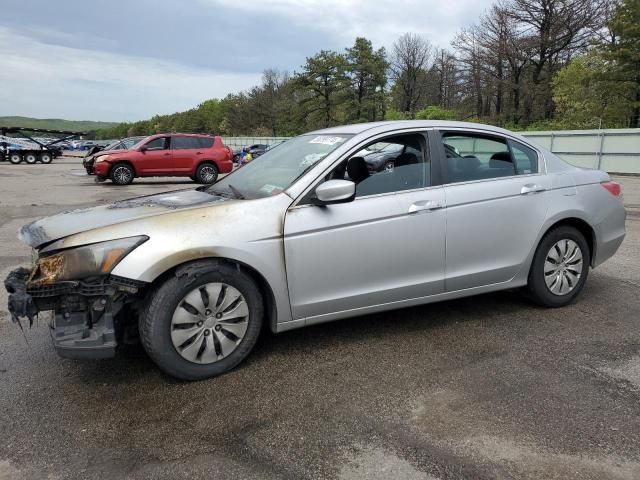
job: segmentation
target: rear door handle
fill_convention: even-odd
[[[529,194],[533,194],[542,192],[546,190],[545,188],[537,184],[525,184],[521,189],[520,194],[524,195]]]
[[[200,155],[204,154],[202,153],[204,152],[198,152],[195,154]]]
[[[437,210],[443,208],[443,204],[439,202],[431,200],[420,200],[422,201],[417,201],[412,204],[409,208],[408,213],[413,214],[423,211],[432,211]]]

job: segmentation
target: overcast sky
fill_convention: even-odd
[[[373,41],[375,47],[390,47],[402,33],[418,33],[437,46],[446,46],[461,27],[472,24],[493,1],[488,0],[187,0],[168,2],[157,0],[3,0],[0,15],[0,116],[17,115],[36,117],[116,121],[145,119],[153,115],[185,110],[207,99],[246,89],[258,83],[264,68],[298,71],[305,59],[323,49],[342,50],[353,43],[356,36],[364,36]]]

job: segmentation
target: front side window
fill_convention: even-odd
[[[446,156],[447,183],[454,183],[512,176],[516,174],[516,168],[506,140],[500,137],[486,136],[478,134],[455,132],[444,132],[442,136],[444,149]]]
[[[365,147],[340,164],[326,179],[347,179],[356,183],[356,197],[360,197],[401,191],[422,188],[430,185],[430,166],[426,149],[425,138],[420,134],[404,134],[385,138]]]
[[[168,148],[168,137],[160,137],[155,139],[154,139],[145,144],[147,150],[163,150]]]
[[[272,149],[228,175],[207,189],[208,192],[224,194],[247,199],[266,197],[278,194],[288,188],[299,179],[319,162],[349,139],[352,135],[311,134],[296,137],[281,144],[278,148]]]

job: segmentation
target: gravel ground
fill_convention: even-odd
[[[389,312],[262,337],[248,361],[227,375],[199,383],[181,383],[159,373],[140,347],[130,347],[115,359],[97,362],[80,362],[58,358],[51,347],[45,318],[23,333],[8,320],[5,291],[0,292],[0,479],[43,478],[118,478],[377,479],[538,478],[640,479],[640,177],[620,177],[628,209],[627,238],[616,256],[591,274],[579,302],[562,310],[537,309],[513,291]],[[130,196],[189,187],[193,183],[179,179],[145,180],[121,188],[106,184],[97,185],[81,171],[78,159],[60,159],[48,165],[0,165],[0,275],[30,260],[31,252],[15,238],[19,227],[33,219],[75,207],[95,205]]]

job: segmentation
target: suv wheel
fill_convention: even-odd
[[[199,165],[196,172],[196,182],[204,184],[211,184],[216,182],[218,175],[218,168],[214,164],[210,163],[204,163]]]
[[[227,372],[245,359],[254,346],[260,333],[263,317],[263,306],[261,293],[249,275],[233,267],[212,261],[200,261],[178,270],[175,276],[170,277],[152,293],[147,307],[139,318],[139,331],[144,348],[152,359],[165,373],[184,380],[197,380],[211,377]]]
[[[114,165],[111,170],[109,175],[113,183],[120,185],[128,185],[132,183],[135,175],[133,169],[130,165],[123,163]]]
[[[567,226],[560,226],[547,233],[541,241],[535,254],[529,275],[528,286],[529,294],[536,303],[548,307],[560,307],[570,304],[578,295],[583,287],[588,275],[590,262],[590,252],[589,247],[582,233],[573,227]]]

